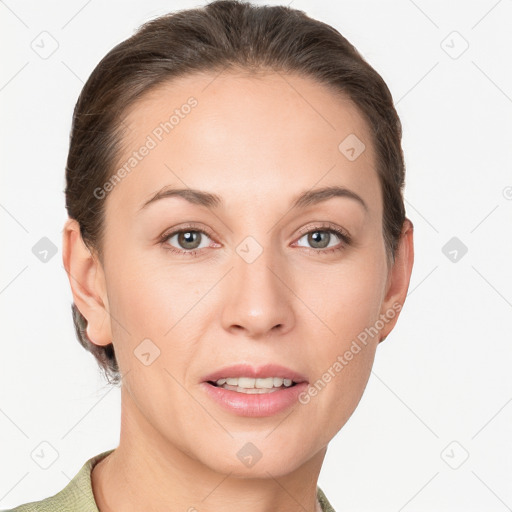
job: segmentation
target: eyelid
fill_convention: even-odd
[[[193,231],[201,232],[212,238],[214,237],[213,233],[210,229],[205,226],[203,226],[193,223],[186,223],[182,225],[175,226],[164,231],[164,233],[158,237],[160,241],[161,240],[166,240],[172,235],[176,234],[180,232]]]
[[[350,234],[347,230],[339,226],[328,221],[317,223],[312,222],[299,230],[302,236],[316,230],[320,231],[323,230],[332,230],[347,244],[352,244],[353,242],[352,236]]]

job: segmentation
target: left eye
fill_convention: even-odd
[[[342,241],[342,236],[336,231],[332,229],[315,229],[310,231],[301,237],[298,242],[307,236],[307,243],[312,244],[312,248],[317,249],[323,249],[335,246],[337,245],[336,240],[332,238],[332,234],[333,235],[338,238],[338,244],[341,239]],[[334,240],[334,244],[330,245],[328,244]]]

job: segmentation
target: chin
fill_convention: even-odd
[[[260,443],[253,434],[247,437],[253,441],[236,440],[229,446],[219,452],[208,450],[208,460],[202,461],[213,470],[222,474],[230,474],[230,477],[243,479],[256,478],[268,479],[271,475],[276,478],[291,474],[314,455],[314,449],[305,453],[303,441],[293,442],[288,438],[289,446],[284,443],[280,443],[277,439],[272,442],[262,439]]]

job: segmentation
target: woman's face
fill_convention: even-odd
[[[278,476],[292,471],[320,452],[345,424],[359,402],[370,374],[377,343],[394,326],[400,305],[387,294],[390,281],[382,230],[383,203],[375,163],[376,159],[367,126],[354,106],[310,79],[276,73],[251,78],[227,73],[191,76],[160,86],[131,108],[125,122],[124,150],[117,169],[125,168],[105,189],[113,188],[106,197],[103,270],[106,288],[107,321],[96,330],[109,330],[123,377],[123,407],[146,445],[174,448],[216,471],[244,476]],[[297,389],[280,390],[262,395],[220,390],[204,380],[219,369],[218,378],[239,376],[222,368],[243,363],[257,370],[268,364],[281,365],[308,381]],[[295,204],[299,197],[328,187],[339,187],[339,194],[314,195]],[[214,400],[213,394],[222,395],[231,405]],[[174,189],[189,191],[183,195],[170,192]],[[283,377],[275,368],[272,377]]]

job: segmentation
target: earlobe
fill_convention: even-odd
[[[406,298],[414,261],[413,224],[407,217],[403,225],[398,248],[395,260],[389,271],[388,278],[386,295],[382,305],[381,314],[381,318],[384,316],[387,320],[380,334],[380,342],[386,338],[394,327]]]
[[[106,292],[106,284],[102,266],[97,256],[91,252],[82,239],[78,222],[74,219],[68,219],[64,225],[62,246],[63,258],[63,264],[68,276],[75,305],[87,321],[87,335],[94,344],[104,346],[109,344],[112,340],[110,317],[108,310],[108,300]]]

